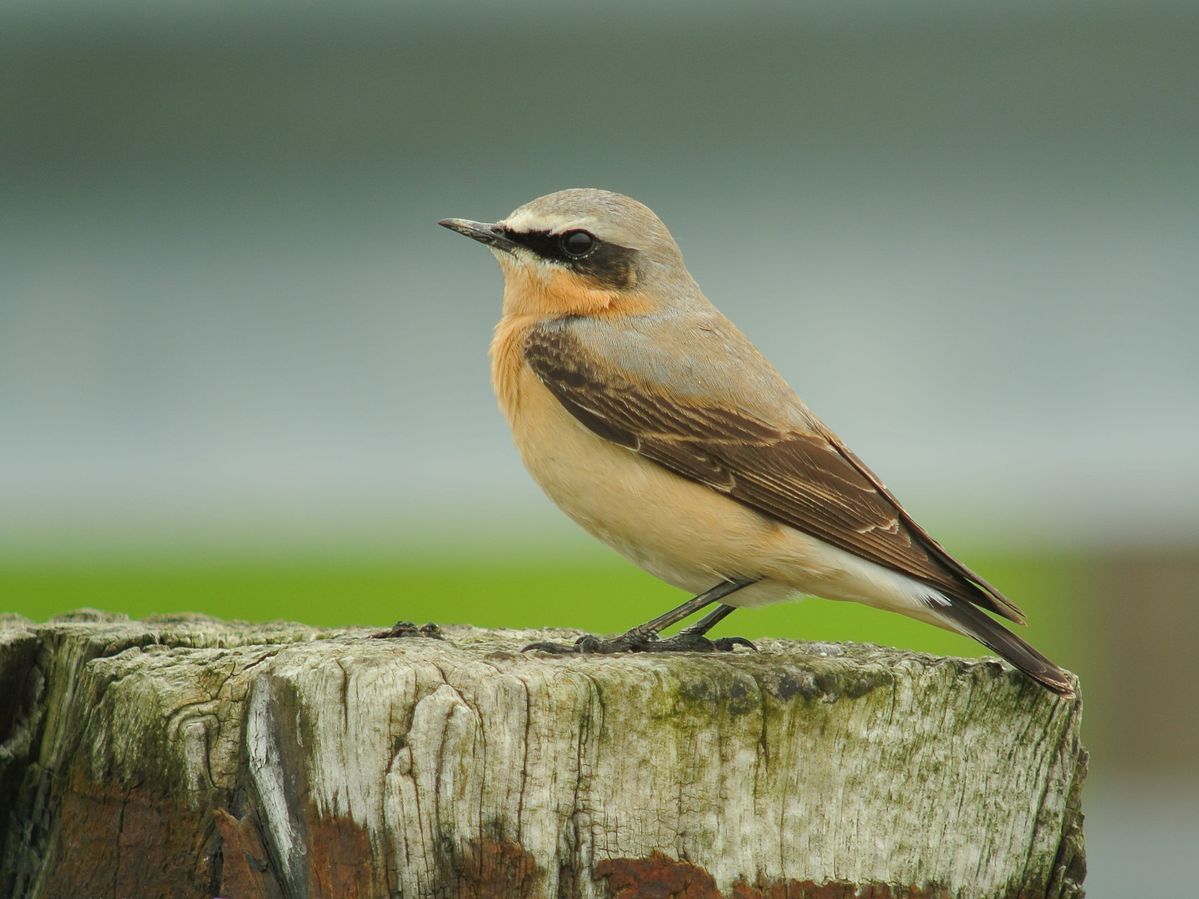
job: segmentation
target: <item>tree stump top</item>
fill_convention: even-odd
[[[444,628],[443,638],[370,639],[368,629],[318,629],[292,623],[253,624],[179,615],[140,620],[83,611],[43,624],[0,618],[0,808],[9,810],[0,830],[0,894],[19,896],[506,896],[849,897],[869,887],[877,897],[1080,896],[1083,874],[1081,791],[1086,757],[1079,740],[1080,700],[1058,698],[998,661],[948,659],[865,645],[760,640],[760,652],[562,657],[518,652],[529,641],[570,639],[572,632]]]

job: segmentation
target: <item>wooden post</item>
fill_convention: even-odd
[[[1059,699],[997,662],[939,658],[868,646],[761,641],[760,653],[562,657],[520,654],[521,645],[563,633],[446,628],[444,638],[369,639],[366,629],[323,631],[295,624],[250,624],[183,615],[138,621],[83,611],[40,626],[10,617],[0,625],[0,895],[19,897],[279,897],[775,897],[1080,897],[1084,872],[1080,797],[1087,759],[1079,741],[1080,701]]]

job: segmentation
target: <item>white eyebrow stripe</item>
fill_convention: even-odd
[[[544,231],[552,234],[574,229],[582,229],[594,232],[599,223],[593,216],[570,216],[554,213],[540,214],[518,209],[512,216],[496,224],[517,232]]]

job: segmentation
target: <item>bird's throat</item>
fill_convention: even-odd
[[[500,263],[505,281],[503,308],[505,317],[531,316],[535,318],[548,319],[570,316],[601,316],[643,314],[651,310],[652,304],[645,294],[597,285],[584,276],[558,266],[517,261],[500,258]]]

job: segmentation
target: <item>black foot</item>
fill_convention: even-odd
[[[729,652],[733,652],[736,646],[743,646],[757,653],[757,647],[748,639],[740,637],[723,637],[712,640],[702,634],[689,632],[685,630],[674,637],[660,642],[653,651]]]
[[[588,634],[579,637],[574,644],[561,644],[550,642],[537,642],[523,647],[521,651],[538,651],[556,654],[573,654],[577,653],[608,654],[651,651],[659,642],[657,635],[651,632],[647,633],[630,632],[611,639],[604,639]]]
[[[602,639],[592,635],[583,635],[573,644],[561,644],[550,642],[538,642],[523,647],[522,651],[537,651],[558,654],[574,654],[578,653],[609,654],[632,652],[732,652],[736,646],[744,646],[756,652],[756,648],[748,639],[737,637],[727,637],[711,640],[700,634],[684,631],[672,638],[662,639],[652,632],[644,633],[631,631],[615,638]]]
[[[417,626],[413,622],[403,621],[398,621],[390,629],[371,634],[370,637],[383,639],[413,637],[421,637],[445,640],[438,625],[431,622],[422,626]]]

